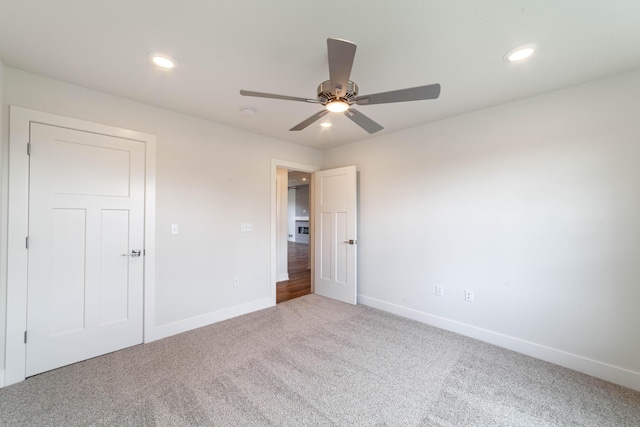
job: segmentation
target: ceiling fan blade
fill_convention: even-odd
[[[344,112],[344,115],[348,117],[366,131],[371,134],[379,131],[383,129],[383,127],[365,115],[354,109],[349,109]]]
[[[436,99],[439,97],[441,88],[440,84],[429,85],[416,87],[374,94],[358,96],[352,100],[359,105],[366,105],[390,103],[410,101],[421,100]]]
[[[240,90],[240,94],[243,96],[248,96],[266,98],[286,100],[294,101],[298,101],[312,103],[319,103],[318,99],[310,99],[281,95],[273,94],[258,92],[244,90]]]
[[[340,97],[346,94],[349,79],[356,51],[356,45],[346,40],[327,38],[328,57],[331,91],[335,95]]]
[[[306,119],[297,125],[290,129],[290,131],[297,131],[305,129],[305,128],[319,119],[329,113],[329,111],[325,109],[322,110]]]

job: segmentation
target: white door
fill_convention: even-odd
[[[143,258],[134,251],[143,251],[145,146],[142,142],[52,126],[32,123],[30,127],[31,153],[30,158],[27,337],[26,352],[26,377],[140,343],[143,338]]]
[[[356,301],[357,216],[356,205],[357,190],[355,165],[336,169],[316,172],[314,176],[315,268],[315,293],[355,305]]]

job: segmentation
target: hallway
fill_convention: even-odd
[[[311,293],[309,261],[309,245],[301,243],[288,242],[288,268],[289,280],[276,283],[276,303],[282,302],[303,296]]]

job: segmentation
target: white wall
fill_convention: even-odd
[[[296,205],[296,188],[289,188],[288,191],[288,241],[295,242],[295,220],[293,219],[295,215]]]
[[[284,281],[289,279],[288,272],[288,250],[287,246],[288,242],[288,221],[287,217],[288,213],[288,169],[278,167],[276,171],[276,254],[277,258],[276,265],[276,282]]]
[[[320,165],[321,152],[214,123],[26,73],[9,67],[4,67],[4,83],[3,122],[6,130],[9,104],[149,133],[157,136],[156,224],[156,290],[155,301],[157,336],[165,336],[227,316],[235,308],[270,301],[271,159],[276,158],[309,165]],[[7,131],[2,138],[3,168],[1,177],[6,177]],[[240,233],[240,225],[243,221],[253,223],[253,232]],[[170,226],[173,222],[179,224],[180,235],[170,235]],[[0,328],[0,355],[4,355],[4,328]],[[0,298],[4,298],[7,284],[3,281],[0,288]],[[240,277],[240,287],[233,289],[233,277]],[[6,184],[2,180],[2,201],[6,201]],[[6,309],[3,304],[0,317],[4,320]],[[1,243],[4,249],[6,238],[3,234]],[[2,262],[6,261],[6,253],[2,253]]]
[[[356,164],[360,174],[359,301],[540,357],[640,390],[640,119],[640,70],[630,73],[360,142],[324,152],[323,168]],[[474,290],[475,302],[464,302],[463,289]],[[435,284],[444,286],[444,297],[435,296]],[[366,112],[375,119],[375,106]]]
[[[8,144],[3,143],[7,138],[8,131],[7,121],[5,120],[4,93],[4,65],[0,59],[0,386],[4,385],[5,347],[5,342],[4,337],[6,325],[6,295],[7,237],[7,224],[6,220],[7,216],[8,184]]]
[[[301,185],[296,192],[295,211],[295,216],[302,217],[308,217],[310,204],[309,199],[309,185]]]

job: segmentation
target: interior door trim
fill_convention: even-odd
[[[156,171],[156,136],[139,132],[15,106],[10,106],[9,151],[9,189],[7,244],[7,307],[5,349],[5,377],[3,387],[25,380],[26,358],[26,346],[24,342],[24,336],[27,326],[27,265],[28,259],[25,241],[28,234],[29,161],[27,153],[30,123],[39,123],[139,141],[145,143],[145,188],[144,265],[144,342],[154,341],[155,297],[155,193]]]

